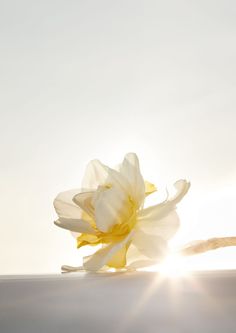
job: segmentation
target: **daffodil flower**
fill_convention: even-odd
[[[173,237],[179,227],[179,218],[176,211],[176,205],[188,191],[190,184],[185,180],[178,180],[174,185],[176,189],[175,195],[155,205],[144,209],[144,202],[146,197],[156,191],[156,186],[144,180],[140,172],[139,162],[135,153],[129,153],[125,157],[121,165],[116,169],[109,168],[96,159],[88,164],[82,184],[82,189],[70,190],[59,194],[54,201],[54,206],[59,218],[55,223],[59,227],[72,231],[77,239],[77,247],[80,248],[87,245],[94,246],[100,245],[99,249],[94,254],[84,258],[83,269],[90,271],[97,271],[105,267],[118,269],[132,267],[136,268],[155,263],[165,257],[168,251],[168,240]]]

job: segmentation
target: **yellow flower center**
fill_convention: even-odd
[[[96,233],[94,234],[81,234],[81,235],[77,237],[77,248],[79,248],[86,245],[92,245],[105,244],[117,242],[123,239],[134,227],[136,223],[136,209],[137,209],[136,205],[130,197],[127,203],[130,207],[130,218],[120,223],[115,224],[108,232],[102,232],[99,230],[97,228],[94,220],[90,218],[90,222],[94,229]],[[88,217],[86,213],[86,220],[88,220]]]

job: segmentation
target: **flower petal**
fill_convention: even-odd
[[[126,266],[126,261],[127,263],[126,257],[127,251],[129,247],[130,243],[131,242],[127,242],[121,249],[114,254],[107,264],[109,267],[118,268],[122,268]]]
[[[83,266],[76,266],[76,267],[74,266],[65,265],[61,266],[61,268],[62,272],[66,273],[71,272],[76,272],[81,271],[79,272],[83,271],[84,271],[84,270]]]
[[[129,183],[125,177],[118,171],[114,169],[108,168],[108,177],[106,181],[108,185],[111,185],[112,187],[116,187],[118,188],[129,195]]]
[[[127,270],[135,270],[141,268],[152,266],[158,263],[158,261],[156,260],[146,259],[142,259],[144,260],[137,260],[131,263],[127,266],[126,265]]]
[[[86,168],[84,176],[82,183],[82,187],[96,190],[99,185],[104,185],[108,176],[108,168],[104,165],[98,160],[93,160],[91,161],[90,161]]]
[[[75,195],[72,200],[77,205],[90,216],[93,217],[94,217],[94,208],[92,204],[93,194],[94,196],[95,191],[90,191],[88,192],[82,192]]]
[[[83,188],[88,188],[96,190],[99,186],[105,186],[110,185],[113,187],[117,187],[121,189],[125,192],[126,191],[129,184],[127,181],[120,172],[107,166],[103,164],[98,160],[92,160],[88,165],[85,172],[84,178],[82,184]]]
[[[82,233],[84,234],[80,234],[77,238],[77,248],[80,248],[84,246],[89,245],[93,246],[94,245],[98,245],[100,243],[100,239],[98,235],[96,234],[92,234]]]
[[[73,201],[73,197],[77,194],[81,192],[81,190],[79,189],[74,189],[72,190],[71,190],[59,193],[55,199],[53,204],[58,216],[60,217],[72,219],[80,219],[82,216],[82,212],[81,208],[76,205]]]
[[[127,263],[126,267],[128,270],[131,269],[136,269],[153,265],[157,263],[158,261],[158,259],[149,259],[144,255],[131,243],[127,252],[126,259],[127,259]]]
[[[100,231],[104,232],[108,232],[113,226],[117,224],[121,224],[123,221],[128,220],[131,215],[132,215],[131,204],[126,194],[122,191],[114,187],[109,189],[105,188],[101,188],[99,192],[98,190],[94,199],[95,217],[95,221],[97,226]]]
[[[157,189],[155,185],[147,181],[143,182],[145,183],[145,195],[147,196],[157,191]]]
[[[127,270],[134,270],[140,268],[151,266],[155,265],[163,259],[163,258],[148,259],[145,255],[144,255],[132,244],[131,244],[127,252],[126,259],[127,257],[127,264],[126,266]]]
[[[190,182],[185,181],[187,180],[180,179],[182,180],[179,180],[174,183],[174,187],[175,187],[177,191],[175,195],[171,198],[168,200],[171,202],[176,205],[176,204],[182,200],[182,199],[187,193],[190,187]]]
[[[167,198],[165,201],[157,205],[151,206],[147,208],[140,211],[139,214],[139,220],[144,220],[149,221],[153,221],[153,220],[157,221],[163,218],[168,215],[171,211],[175,209],[176,204],[181,200],[188,191],[190,184],[185,180],[178,180],[174,185],[177,190],[177,193],[172,197]]]
[[[62,268],[61,269],[63,273],[76,272],[85,272],[85,270],[83,266],[74,266],[64,265],[60,267]],[[108,269],[108,267],[105,267],[101,270],[104,272],[106,272]]]
[[[168,240],[174,236],[178,229],[180,224],[179,217],[177,213],[174,208],[170,211],[169,210],[168,214],[160,219],[158,219],[159,211],[159,207],[154,205],[145,218],[144,214],[140,220],[138,217],[138,221],[137,224],[139,228],[145,232],[155,234],[153,235],[159,236],[166,240]]]
[[[123,162],[120,168],[121,173],[127,181],[129,185],[129,192],[131,196],[131,197],[136,203],[138,208],[141,204],[142,204],[145,196],[145,186],[143,178],[140,172],[139,163],[139,161],[137,155],[133,153],[128,153],[125,157]]]
[[[84,268],[89,271],[97,271],[99,270],[110,261],[115,254],[119,251],[128,243],[131,238],[134,232],[130,232],[122,241],[115,243],[113,243],[99,250],[92,255],[84,258]]]
[[[84,220],[80,219],[74,219],[60,218],[54,222],[57,226],[67,230],[69,230],[73,232],[84,233],[91,234],[95,234],[95,231],[90,224],[90,223]]]
[[[137,247],[138,250],[144,255],[149,258],[156,259],[163,258],[168,252],[168,248],[167,243],[163,238],[149,234],[145,233],[144,232],[140,230],[136,230],[136,231],[132,238],[132,244]]]

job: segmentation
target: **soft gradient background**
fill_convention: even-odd
[[[170,184],[178,178],[189,178],[192,184],[191,191],[179,208],[183,226],[175,240],[176,245],[194,239],[236,234],[236,214],[235,210],[236,194],[236,42],[236,1],[221,0],[183,1],[126,0],[122,1],[64,1],[0,0],[0,79],[1,90],[0,109],[0,144],[1,154],[0,195],[1,209],[0,274],[43,273],[59,272],[61,264],[77,264],[81,261],[73,239],[67,231],[54,227],[53,222],[56,216],[52,204],[54,198],[58,192],[79,186],[87,162],[95,157],[110,165],[119,163],[126,152],[135,151],[140,157],[143,175],[159,187],[166,183]],[[193,258],[190,263],[195,267],[227,267],[236,268],[236,249],[231,248]]]

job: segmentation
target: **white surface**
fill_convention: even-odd
[[[156,332],[167,333],[220,333],[224,332],[235,333],[236,321],[235,313],[236,305],[236,271],[220,271],[216,272],[197,272],[188,277],[173,280],[160,277],[157,273],[103,274],[48,276],[36,276],[32,277],[22,276],[8,278],[3,276],[0,281],[0,333],[38,333],[45,332],[70,333],[79,332],[83,333],[106,332],[152,333]]]

